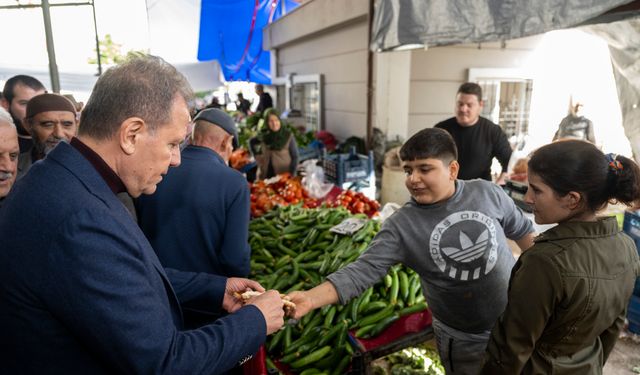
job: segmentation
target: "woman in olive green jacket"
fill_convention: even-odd
[[[528,166],[529,189],[524,200],[532,206],[536,222],[540,224],[559,223],[535,239],[535,244],[522,255],[512,270],[507,307],[493,329],[487,350],[482,374],[600,374],[623,326],[627,307],[636,279],[640,274],[640,263],[634,242],[618,228],[614,217],[600,218],[595,213],[614,200],[628,205],[637,204],[640,197],[640,172],[637,165],[628,158],[611,154],[605,155],[593,145],[584,141],[568,140],[552,143],[534,151]]]

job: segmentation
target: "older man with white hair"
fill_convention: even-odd
[[[19,153],[19,147],[17,131],[10,114],[2,108],[0,108],[0,206],[10,191],[16,179],[17,166]]]

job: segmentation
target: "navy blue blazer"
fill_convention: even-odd
[[[90,163],[70,145],[61,142],[44,160],[34,165],[28,174],[16,184],[0,210],[0,364],[3,374],[115,374],[212,374],[226,371],[247,355],[254,353],[265,340],[266,328],[264,317],[255,306],[249,306],[192,332],[183,330],[180,303],[209,303],[213,306],[221,306],[226,279],[219,276],[164,270],[145,237],[124,207]]]
[[[136,210],[139,224],[159,258],[163,266],[185,271],[210,273],[227,276],[247,277],[250,270],[250,257],[251,251],[248,241],[248,229],[250,217],[250,195],[248,183],[242,174],[226,165],[221,157],[211,149],[190,145],[181,152],[182,161],[179,167],[170,169],[157,188],[155,194],[142,196],[136,200]]]

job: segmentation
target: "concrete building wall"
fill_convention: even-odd
[[[306,2],[289,14],[270,25],[264,32],[264,47],[272,51],[272,76],[281,77],[291,74],[324,74],[324,127],[342,140],[353,135],[361,137],[366,136],[366,101],[368,29],[367,22],[368,0],[312,0]],[[468,69],[473,68],[519,68],[524,65],[540,41],[540,36],[508,41],[504,47],[499,42],[493,43],[439,47],[422,50],[376,53],[373,60],[374,77],[373,124],[384,131],[390,138],[398,137],[405,139],[422,128],[432,126],[436,123],[453,115],[455,94],[459,85],[468,80]]]
[[[366,136],[366,102],[368,29],[367,20],[367,0],[344,1],[338,0],[314,0],[306,3],[269,27],[265,33],[265,46],[276,52],[275,64],[272,68],[272,75],[281,77],[290,74],[322,74],[324,81],[324,127],[341,140],[354,135],[361,137]]]
[[[453,116],[456,92],[459,85],[468,80],[468,72],[470,68],[522,68],[530,58],[541,39],[541,35],[508,41],[504,47],[500,43],[472,44],[431,48],[427,50],[412,50],[411,55],[411,69],[409,89],[409,95],[408,136],[426,127],[430,127],[443,120]]]

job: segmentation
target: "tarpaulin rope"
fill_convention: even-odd
[[[234,66],[230,66],[231,74],[234,74],[238,72],[244,63],[245,58],[248,54],[252,39],[255,28],[256,21],[259,8],[259,0],[255,0],[252,18],[248,36],[242,56],[239,62]]]
[[[250,72],[255,66],[259,60],[263,51],[262,47],[259,51],[249,64],[248,68],[246,71],[246,78],[248,81]],[[267,25],[272,23],[277,7],[277,4],[279,0],[272,0],[271,3],[271,8],[268,21]]]

